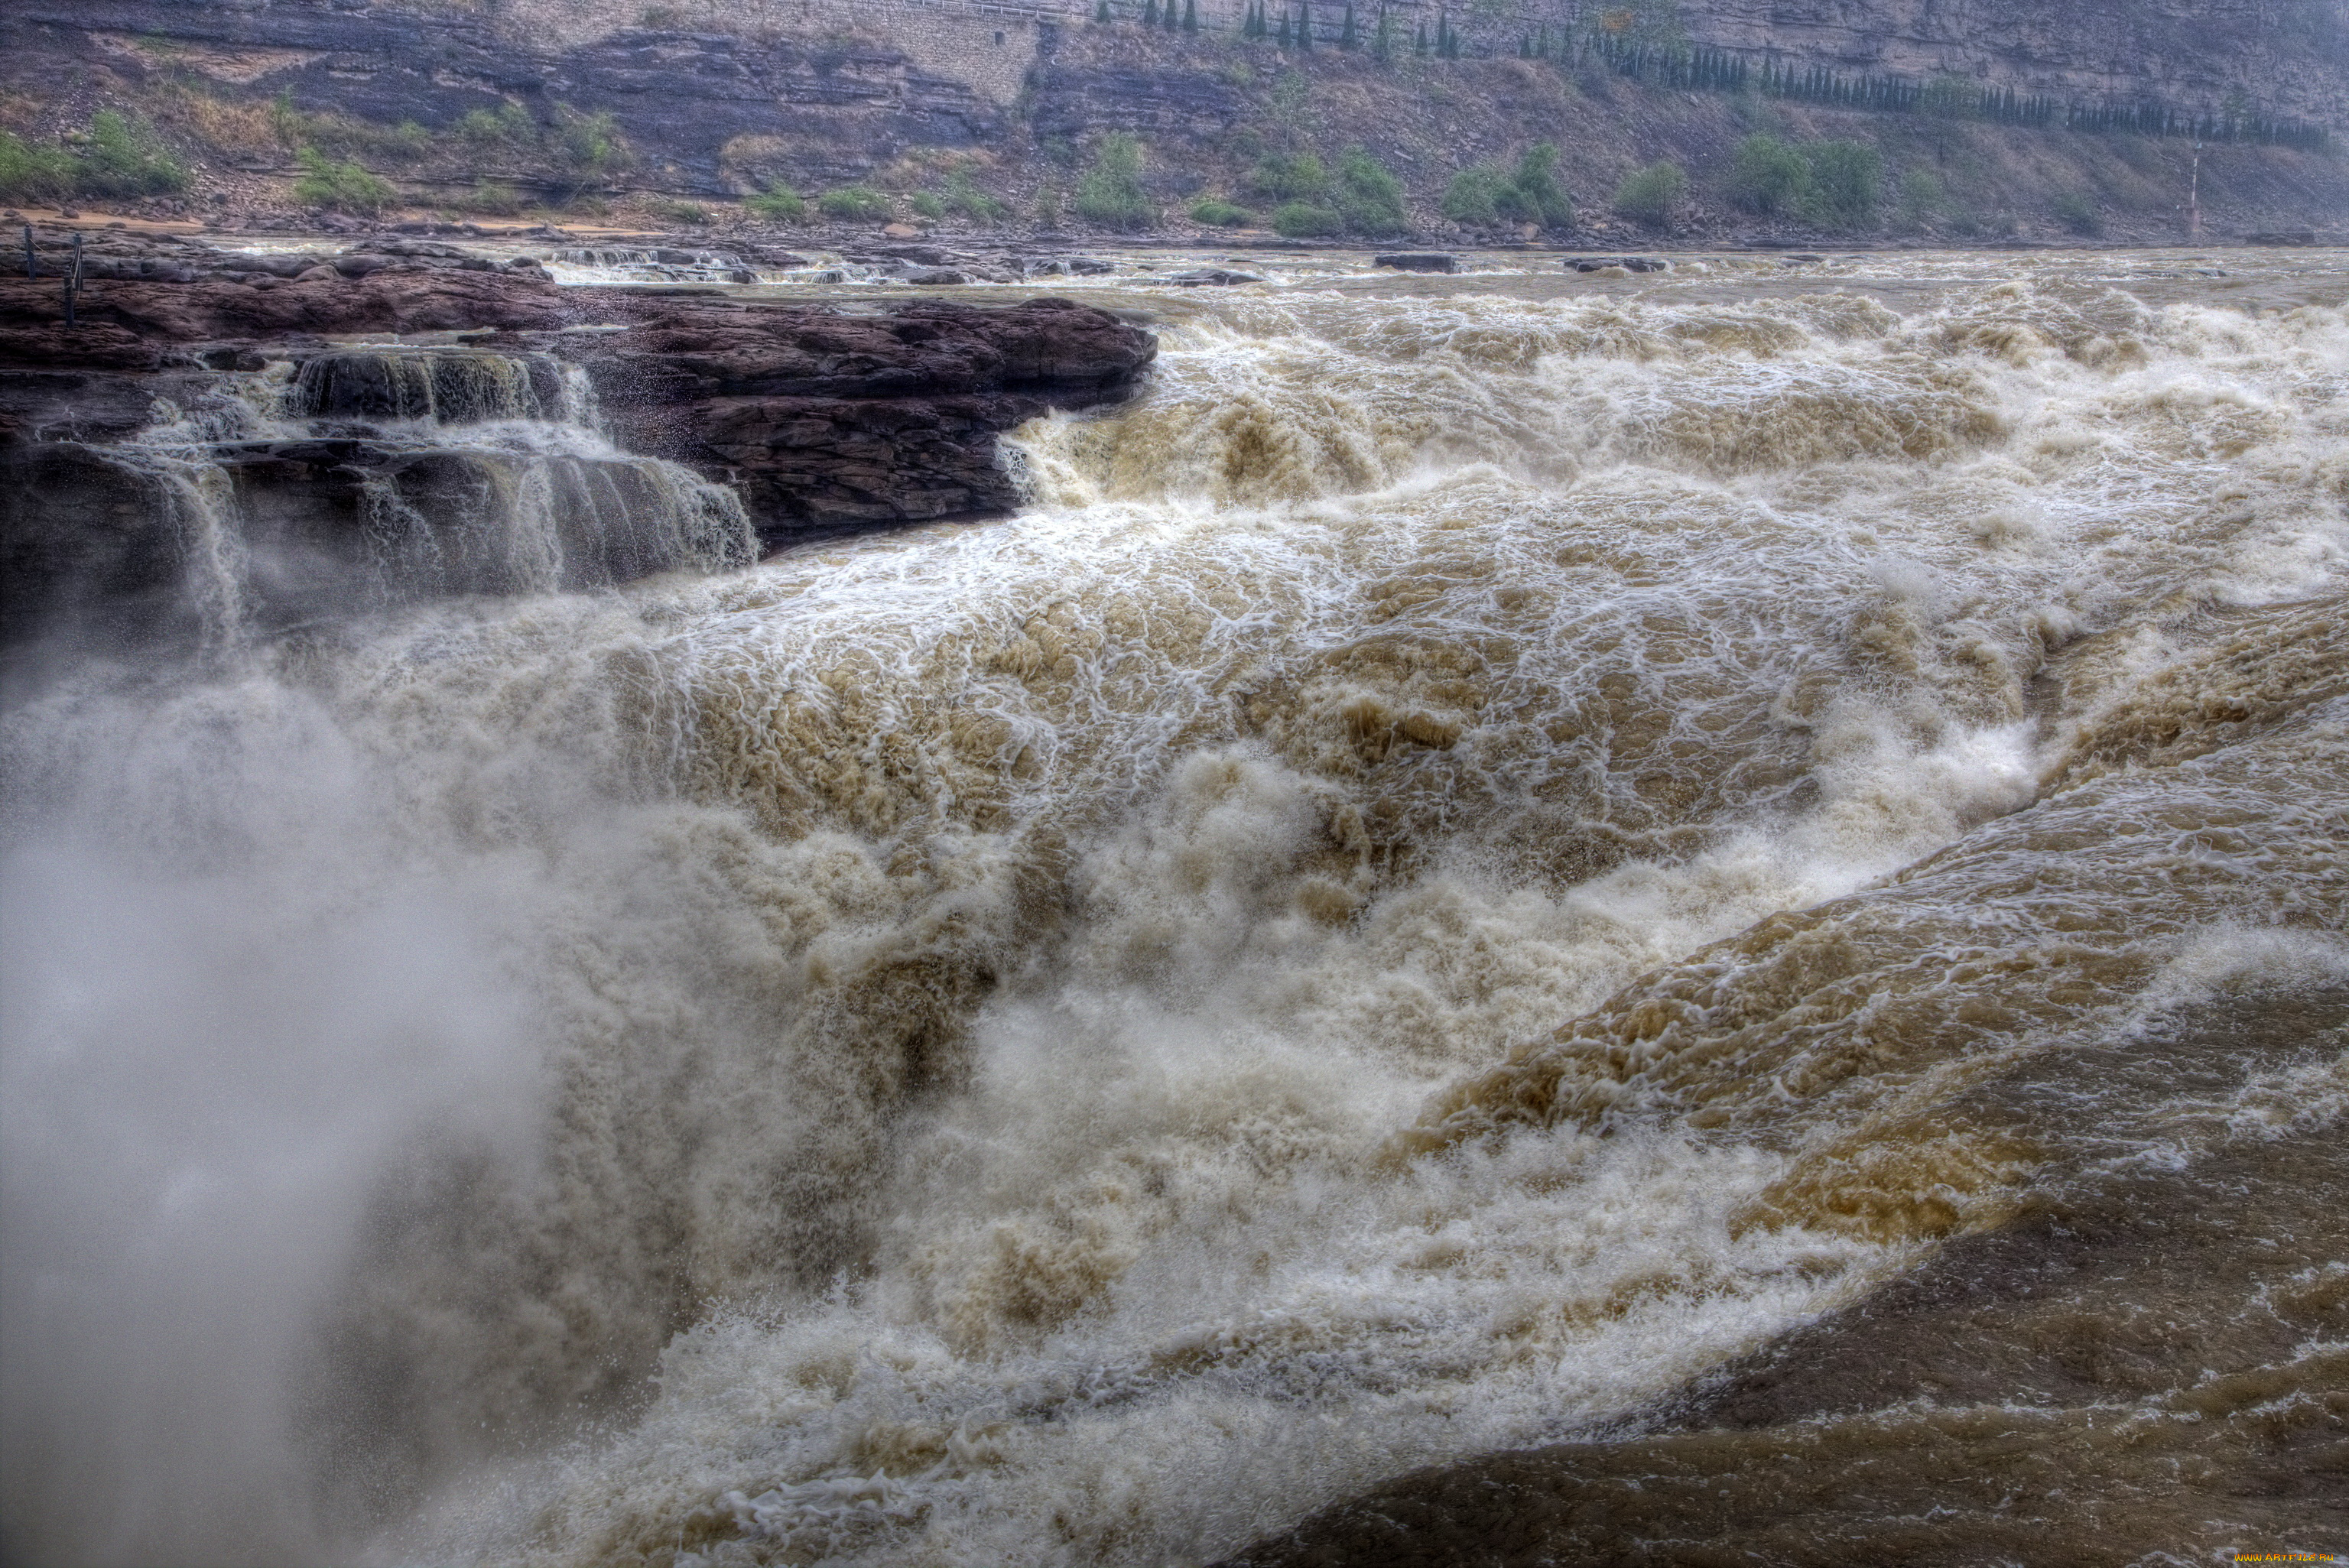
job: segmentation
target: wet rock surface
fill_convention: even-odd
[[[438,538],[460,539],[498,490],[496,455],[453,462],[419,447],[405,427],[592,419],[616,449],[608,459],[574,452],[555,468],[560,553],[586,574],[539,584],[455,549],[445,569],[403,571],[429,592],[492,592],[620,581],[677,562],[658,542],[633,538],[638,513],[678,512],[677,496],[648,494],[645,459],[663,459],[738,495],[761,549],[872,527],[1002,515],[1018,500],[996,452],[999,434],[1049,409],[1090,407],[1127,397],[1156,351],[1151,335],[1102,311],[1052,298],[1007,307],[908,300],[843,310],[636,290],[556,287],[537,266],[502,264],[429,241],[395,238],[333,253],[260,256],[168,241],[85,248],[74,325],[65,322],[66,248],[36,245],[33,276],[0,276],[0,565],[13,640],[66,615],[94,628],[150,623],[183,593],[184,521],[146,431],[178,419],[170,463],[199,463],[234,491],[241,526],[259,530],[288,580],[265,585],[282,621],[327,603],[357,541],[393,516]],[[252,409],[232,407],[259,373],[284,377],[268,438],[251,438]],[[571,505],[563,484],[597,499]]]
[[[1651,273],[1670,270],[1671,263],[1657,257],[1627,255],[1608,257],[1570,257],[1563,263],[1568,269],[1578,273],[1587,273],[1615,268],[1630,273]]]
[[[1228,286],[1266,282],[1264,275],[1224,268],[1206,268],[1171,273],[1164,281],[1169,284],[1186,287],[1207,286]]]
[[[1404,271],[1447,273],[1456,273],[1462,269],[1459,258],[1451,253],[1431,252],[1381,253],[1373,257],[1373,263],[1378,266]]]
[[[616,315],[639,315],[631,329],[572,349],[591,374],[616,435],[630,449],[673,459],[737,484],[769,543],[856,527],[1000,514],[1017,502],[1011,481],[996,461],[995,436],[1050,408],[1086,408],[1123,398],[1156,353],[1150,335],[1100,310],[1050,297],[1003,309],[921,301],[869,315],[707,301],[661,301],[617,293],[592,294]]]

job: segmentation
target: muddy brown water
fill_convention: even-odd
[[[2336,251],[1680,257],[1671,273],[1575,277],[1506,258],[1454,278],[1374,276],[1362,257],[1266,256],[1267,284],[1182,291],[1139,269],[1068,287],[1158,322],[1164,352],[1133,404],[1026,427],[1005,457],[1030,498],[1017,518],[813,546],[741,570],[371,613],[264,635],[231,613],[270,553],[223,490],[202,511],[215,634],[185,663],[87,658],[2,714],[1,1526],[11,1562],[884,1564],[2163,1563],[2343,1544],[2344,1110],[2349,1110],[2349,286]],[[412,438],[528,454],[594,450],[585,413],[516,408]],[[566,548],[537,507],[484,512],[484,539]],[[750,296],[879,299],[875,284],[762,284]]]

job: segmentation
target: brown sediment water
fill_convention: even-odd
[[[1945,1107],[1952,1123],[1994,1122],[2064,1148],[2015,1193],[2000,1222],[1950,1239],[1905,1274],[1707,1375],[1680,1398],[1581,1440],[1492,1456],[1391,1480],[1226,1561],[1240,1564],[1822,1563],[1859,1560],[1927,1563],[2211,1562],[2265,1553],[2325,1554],[2349,1522],[2349,1221],[2340,1202],[2349,1159],[2338,1125],[2349,1025],[2349,989],[2206,999],[2134,1034],[2035,1059],[1974,1087]]]
[[[1125,409],[1030,425],[1008,455],[1030,499],[1018,518],[823,545],[736,572],[384,614],[243,645],[188,669],[90,665],[6,713],[5,1542],[26,1562],[1000,1564],[2182,1562],[2341,1544],[2349,934],[2349,273],[2315,252],[2212,257],[1908,254],[1838,259],[1798,278],[1768,257],[1598,282],[1505,270],[1397,280],[1322,260],[1210,295],[1127,274],[1087,291],[1160,323],[1154,382]]]

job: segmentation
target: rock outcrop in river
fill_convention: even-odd
[[[239,614],[266,623],[303,619],[341,601],[355,575],[395,596],[595,585],[692,562],[718,565],[807,538],[865,527],[1001,515],[1017,499],[995,450],[999,433],[1051,408],[1081,408],[1123,398],[1156,352],[1152,335],[1104,312],[1050,298],[999,310],[937,302],[890,304],[860,313],[606,290],[558,290],[528,262],[499,266],[450,247],[392,241],[329,256],[257,257],[180,243],[88,254],[73,325],[67,325],[60,247],[43,251],[36,277],[0,279],[0,577],[15,636],[67,614],[128,634],[187,603],[190,564],[260,553],[273,570],[232,572]],[[227,530],[233,541],[194,543],[190,530]]]

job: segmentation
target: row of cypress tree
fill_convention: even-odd
[[[1844,75],[1824,67],[1751,60],[1731,51],[1705,46],[1661,46],[1598,29],[1578,43],[1569,29],[1543,25],[1520,36],[1516,55],[1570,67],[1589,59],[1628,77],[1670,88],[1736,92],[1752,89],[1768,97],[1846,108],[1914,113],[2087,131],[2196,137],[2208,141],[2243,141],[2321,150],[2330,143],[2326,128],[2284,118],[2191,111],[2149,100],[2122,105],[2084,105],[1943,77],[1921,83],[1896,76]],[[1239,36],[1309,52],[1321,42],[1312,0],[1248,0]],[[1412,48],[1419,58],[1461,59],[1464,39],[1444,9],[1431,36],[1423,20],[1416,25]],[[1194,34],[1201,29],[1195,1],[1142,0],[1140,26]],[[1377,60],[1389,60],[1396,50],[1392,15],[1382,5],[1368,47]],[[1347,0],[1334,44],[1343,52],[1364,46],[1355,4]],[[1113,0],[1097,0],[1095,21],[1106,24],[1121,19]]]

